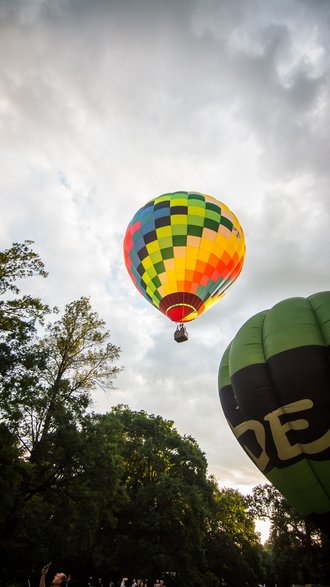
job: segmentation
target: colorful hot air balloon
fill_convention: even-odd
[[[243,231],[236,217],[227,206],[211,196],[193,192],[176,192],[162,195],[151,200],[137,212],[128,226],[124,241],[124,253],[126,266],[133,282],[147,300],[174,322],[184,323],[195,319],[217,302],[236,279],[241,271],[245,256],[245,245]]]
[[[234,434],[243,448],[256,465],[302,515],[311,519],[326,532],[330,533],[330,291],[325,291],[305,298],[290,298],[279,303],[269,310],[258,313],[246,322],[238,332],[222,357],[219,372],[219,393],[223,411]]]

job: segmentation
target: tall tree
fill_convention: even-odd
[[[274,579],[279,586],[297,583],[326,583],[330,580],[328,563],[329,557],[329,541],[311,522],[305,519],[295,510],[281,493],[271,484],[263,484],[255,487],[251,496],[251,510],[255,517],[268,519],[271,524],[270,537],[267,544],[267,548],[270,555]]]
[[[31,246],[34,242],[27,240],[22,243],[14,243],[10,248],[0,252],[0,296],[7,295],[6,299],[0,300],[0,317],[1,333],[13,330],[20,326],[24,329],[28,329],[31,325],[33,326],[36,318],[42,318],[47,307],[37,298],[26,295],[22,295],[18,284],[22,279],[38,275],[44,277],[48,277],[44,265],[38,254],[34,252]],[[11,299],[7,299],[10,294],[15,296]]]
[[[47,327],[46,335],[40,342],[41,351],[47,358],[46,364],[41,374],[40,380],[40,404],[31,416],[34,426],[31,437],[32,445],[30,460],[37,463],[42,456],[43,446],[50,431],[57,426],[63,415],[63,410],[69,410],[79,420],[91,402],[90,392],[98,385],[107,390],[113,386],[113,380],[121,369],[113,363],[119,358],[120,348],[110,343],[110,333],[105,328],[105,323],[91,307],[89,299],[84,297],[67,305],[62,318]]]
[[[110,342],[110,333],[106,330],[104,321],[92,309],[89,299],[82,298],[67,305],[61,318],[38,331],[38,323],[44,323],[49,308],[37,298],[22,295],[16,281],[32,275],[46,276],[43,264],[37,254],[32,251],[30,240],[22,244],[15,244],[0,255],[0,291],[5,297],[0,303],[0,411],[2,423],[1,436],[7,443],[1,463],[1,473],[8,484],[11,471],[14,471],[11,497],[0,496],[1,522],[5,537],[0,542],[0,552],[8,559],[9,553],[18,552],[21,544],[23,552],[30,552],[31,536],[40,537],[40,533],[32,520],[50,520],[53,514],[49,514],[54,494],[58,505],[60,501],[59,496],[65,493],[72,495],[72,486],[80,496],[76,480],[83,478],[82,472],[87,469],[91,445],[86,435],[86,413],[91,401],[91,392],[97,384],[109,390],[119,370],[115,364],[121,350]],[[33,534],[27,533],[27,522],[30,518]],[[108,458],[110,468],[115,469],[110,452]]]
[[[261,583],[263,579],[262,550],[255,528],[254,520],[249,507],[249,501],[236,490],[229,488],[219,489],[215,486],[215,498],[213,514],[210,520],[210,524],[207,543],[207,555],[210,568],[221,581],[221,583],[235,587],[243,584],[253,586]]]
[[[208,574],[204,549],[204,542],[213,488],[206,476],[207,463],[195,440],[190,437],[181,437],[175,429],[172,421],[163,420],[160,416],[148,415],[144,412],[132,412],[126,407],[118,406],[114,412],[123,425],[121,452],[125,467],[124,482],[129,500],[125,507],[118,513],[118,525],[112,538],[113,567],[127,569],[127,573],[133,575],[138,572],[155,580],[165,573],[167,584],[174,576],[177,585],[189,584],[198,586],[215,579]]]
[[[5,418],[7,407],[11,405],[11,399],[23,380],[27,378],[31,367],[37,360],[34,345],[34,339],[38,322],[42,322],[49,311],[48,306],[42,303],[40,299],[32,296],[22,294],[20,289],[23,279],[32,276],[47,276],[43,263],[38,255],[31,249],[32,241],[26,241],[22,243],[14,243],[11,248],[0,252],[0,385],[0,414]]]

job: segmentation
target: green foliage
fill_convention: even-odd
[[[0,399],[2,427],[0,433],[3,440],[1,459],[1,475],[4,491],[0,496],[0,522],[4,538],[0,540],[0,550],[10,567],[19,556],[23,568],[29,559],[29,564],[51,546],[48,536],[52,535],[52,550],[56,554],[54,524],[59,517],[57,529],[65,527],[66,520],[61,519],[64,509],[68,515],[68,504],[78,502],[80,509],[92,500],[96,503],[96,514],[92,516],[95,526],[99,510],[104,509],[104,502],[117,493],[119,485],[117,470],[120,465],[114,451],[109,450],[109,441],[102,436],[93,442],[94,427],[88,431],[86,410],[91,401],[91,392],[97,384],[110,389],[119,369],[113,364],[119,357],[120,349],[110,343],[110,335],[104,323],[92,309],[88,298],[82,298],[67,305],[62,316],[39,334],[38,323],[43,323],[50,309],[37,298],[21,295],[16,280],[35,275],[46,276],[42,260],[30,249],[31,242],[27,241],[23,244],[15,244],[0,255],[0,291],[4,298],[0,303]],[[96,471],[99,479],[113,475],[116,480],[106,491],[103,486],[102,499],[97,499],[91,476]],[[64,553],[59,548],[58,557]],[[15,299],[8,299],[14,293]],[[100,455],[105,456],[100,463]]]
[[[44,266],[38,255],[31,248],[32,241],[26,241],[22,244],[15,243],[11,248],[0,253],[0,293],[3,297],[0,301],[0,414],[3,421],[9,422],[13,430],[21,418],[18,400],[24,390],[28,391],[35,386],[38,380],[38,368],[42,363],[44,367],[44,357],[36,343],[36,330],[38,323],[42,323],[50,309],[37,298],[21,294],[17,281],[35,275],[46,277]],[[9,297],[14,294],[13,300]]]
[[[109,342],[110,333],[104,329],[105,324],[92,309],[89,299],[82,298],[67,305],[62,318],[47,327],[46,334],[40,342],[40,348],[43,355],[47,357],[46,367],[39,375],[39,407],[32,414],[35,434],[31,438],[31,461],[38,462],[43,446],[46,442],[48,433],[58,426],[63,419],[65,412],[69,411],[76,421],[80,421],[91,402],[91,397],[90,393],[97,384],[110,390],[113,380],[121,369],[112,364],[119,358],[120,349]]]
[[[18,294],[20,290],[17,285],[17,280],[20,279],[38,274],[46,278],[47,274],[44,268],[44,265],[37,253],[32,250],[30,246],[34,241],[27,240],[22,243],[14,243],[11,248],[0,252],[0,295],[10,291]]]
[[[263,576],[262,559],[262,549],[258,541],[258,537],[255,531],[254,519],[250,512],[248,499],[244,497],[236,490],[225,488],[221,490],[215,489],[215,497],[214,510],[210,525],[207,550],[209,565],[215,575],[220,578],[222,583],[235,587],[243,584],[252,586],[260,583]]]
[[[203,543],[206,532],[206,520],[212,495],[212,486],[206,476],[207,465],[205,457],[193,439],[189,437],[180,437],[170,421],[164,421],[161,417],[149,416],[143,412],[131,412],[127,407],[119,406],[113,411],[123,424],[123,435],[121,445],[121,451],[125,465],[124,481],[129,501],[126,507],[121,513],[116,532],[116,544],[120,535],[120,548],[114,547],[114,564],[119,568],[128,568],[128,573],[134,574],[137,568],[144,576],[159,577],[164,572],[174,574],[193,584],[199,584],[201,574],[206,573],[206,563]]]
[[[254,516],[269,520],[271,524],[270,537],[267,546],[269,558],[269,571],[277,585],[298,584],[328,584],[330,580],[330,571],[328,563],[329,557],[329,541],[323,533],[309,521],[301,516],[279,492],[272,484],[263,484],[254,488],[250,501],[251,511]]]
[[[33,325],[36,319],[42,319],[48,307],[41,303],[40,299],[25,295],[25,296],[20,295],[20,289],[16,281],[36,275],[47,276],[43,263],[38,255],[30,248],[34,241],[26,241],[23,243],[14,243],[11,248],[5,250],[0,252],[0,295],[5,295],[6,299],[0,301],[0,317],[1,335],[12,330],[20,331],[21,335]],[[15,295],[14,299],[7,299],[10,293]]]

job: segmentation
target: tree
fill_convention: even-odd
[[[29,277],[37,275],[47,277],[44,265],[38,254],[33,251],[31,247],[33,241],[26,240],[24,243],[14,243],[11,248],[5,250],[0,252],[0,295],[14,294],[14,299],[6,299],[0,301],[0,317],[1,333],[8,332],[20,328],[27,330],[34,325],[35,319],[42,319],[45,313],[48,309],[38,298],[34,298],[26,295],[22,296],[16,281]]]
[[[67,305],[61,318],[54,323],[47,326],[45,335],[40,337],[34,336],[33,363],[29,364],[29,356],[24,356],[20,369],[24,376],[17,376],[16,372],[11,378],[11,385],[2,385],[2,418],[17,432],[17,437],[26,457],[31,463],[40,464],[47,454],[47,439],[60,425],[64,418],[74,419],[77,423],[85,413],[91,402],[91,391],[97,384],[109,390],[120,368],[112,364],[119,358],[120,349],[109,342],[110,333],[104,328],[105,324],[91,308],[90,302],[86,297]],[[26,369],[22,370],[23,361]]]
[[[329,541],[311,522],[305,519],[295,510],[281,493],[271,484],[265,484],[254,487],[250,502],[252,514],[256,517],[269,519],[271,523],[270,537],[267,544],[267,549],[269,553],[275,582],[279,585],[322,583],[329,583]]]
[[[110,342],[110,334],[105,328],[105,323],[91,307],[89,299],[82,298],[67,305],[62,316],[56,321],[47,325],[43,331],[37,329],[50,311],[39,299],[21,295],[15,280],[34,275],[46,276],[43,264],[36,253],[30,249],[31,240],[23,244],[15,244],[0,255],[0,291],[6,298],[0,302],[0,342],[1,346],[0,377],[0,398],[2,427],[0,433],[5,442],[4,458],[1,464],[1,472],[7,483],[14,470],[11,497],[0,495],[1,522],[5,537],[0,542],[0,551],[10,567],[10,557],[20,555],[21,559],[35,551],[32,536],[47,546],[46,536],[41,540],[40,532],[47,532],[47,522],[54,517],[54,509],[63,512],[74,493],[84,503],[84,485],[81,481],[90,467],[88,458],[95,464],[96,455],[90,458],[92,428],[87,427],[87,409],[91,402],[91,392],[96,385],[111,389],[113,381],[120,369],[114,364],[121,350]],[[110,469],[118,471],[114,456],[110,451],[107,457]],[[99,453],[104,452],[99,434]],[[16,296],[13,300],[8,299],[11,292]],[[89,482],[87,494],[91,494],[91,486]],[[43,520],[42,531],[37,525]],[[113,485],[117,492],[118,483]]]
[[[49,470],[61,471],[60,479],[57,479],[25,497],[19,507],[13,509],[10,522],[12,529],[14,517],[14,531],[9,531],[8,516],[3,526],[2,559],[6,561],[5,568],[11,579],[21,580],[34,568],[39,571],[45,560],[51,558],[55,565],[59,564],[81,580],[88,576],[93,569],[99,571],[99,547],[103,529],[112,530],[117,525],[116,515],[126,497],[122,486],[123,464],[118,448],[121,436],[120,427],[114,418],[104,418],[93,415],[86,415],[79,428],[72,422],[66,423],[49,438]],[[7,464],[6,486],[15,490],[14,499],[17,494],[13,473],[22,462],[18,459]],[[4,506],[11,507],[12,503],[7,495]],[[106,559],[107,548],[105,544],[102,561]],[[22,487],[18,486],[19,495],[22,496]],[[32,464],[24,463],[30,470]],[[31,484],[31,472],[29,478]]]
[[[121,369],[112,364],[119,358],[120,349],[109,342],[110,335],[109,331],[105,330],[105,323],[91,307],[89,299],[82,298],[67,305],[62,318],[53,324],[48,326],[46,335],[40,342],[41,351],[47,358],[46,367],[41,374],[40,398],[41,402],[40,409],[35,411],[32,415],[34,427],[32,436],[31,462],[38,462],[47,436],[54,426],[58,425],[59,421],[63,415],[63,410],[70,408],[70,412],[79,420],[91,402],[90,392],[97,384],[108,391],[113,385],[113,380]]]
[[[242,584],[254,586],[262,582],[263,577],[262,556],[262,548],[259,543],[254,524],[254,519],[249,508],[249,501],[236,490],[228,488],[220,490],[215,486],[215,497],[213,514],[210,520],[210,525],[207,543],[207,555],[209,566],[213,573],[221,580],[221,584],[225,584],[231,587],[241,586]]]
[[[3,421],[8,423],[16,432],[22,456],[30,465],[21,486],[12,513],[10,523],[15,525],[27,501],[38,494],[43,494],[48,489],[58,485],[62,491],[65,484],[70,482],[72,471],[68,463],[68,453],[73,442],[69,437],[69,431],[77,433],[77,425],[82,422],[87,408],[91,401],[90,391],[98,384],[109,387],[120,368],[113,366],[113,362],[119,355],[120,349],[108,342],[109,334],[104,328],[104,323],[91,308],[89,300],[84,297],[66,307],[63,317],[47,328],[45,336],[35,341],[36,350],[33,357],[41,357],[11,389],[7,391]],[[75,454],[71,454],[71,458],[75,460]]]
[[[165,574],[167,584],[174,578],[177,585],[189,584],[194,585],[203,585],[215,577],[209,577],[204,550],[204,541],[207,525],[206,521],[209,514],[213,487],[207,479],[207,463],[195,440],[190,437],[181,437],[173,427],[173,422],[164,420],[160,416],[148,415],[144,412],[131,412],[126,406],[119,406],[112,411],[124,427],[120,446],[125,470],[123,481],[129,500],[118,514],[118,525],[111,537],[107,535],[108,549],[112,553],[112,566],[118,570],[125,568],[128,575],[133,576],[138,572],[154,580]]]
[[[22,294],[16,280],[20,282],[25,278],[35,275],[45,277],[47,276],[41,259],[31,248],[32,241],[26,241],[22,244],[16,243],[10,248],[0,252],[0,295],[4,299],[0,299],[0,391],[1,395],[0,414],[5,418],[6,406],[10,405],[12,390],[19,387],[19,381],[23,381],[36,359],[34,344],[37,323],[43,322],[50,308],[38,298]]]

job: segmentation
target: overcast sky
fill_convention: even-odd
[[[222,414],[217,387],[218,368],[223,352],[243,323],[252,315],[289,296],[306,296],[329,288],[330,250],[329,232],[330,103],[330,1],[324,0],[4,0],[0,0],[0,248],[31,238],[50,275],[47,280],[35,279],[26,289],[59,307],[87,295],[110,329],[113,343],[122,347],[121,363],[125,368],[116,381],[117,389],[106,395],[100,391],[95,394],[95,411],[106,411],[118,403],[172,420],[180,434],[192,435],[206,455],[210,473],[215,475],[221,486],[235,487],[245,492],[264,479],[236,441]],[[127,225],[137,210],[154,196],[180,190],[209,193],[227,204],[237,216],[246,235],[247,257],[242,273],[222,301],[188,327],[189,341],[181,345],[173,341],[174,324],[144,300],[131,282],[123,261],[122,244]]]

